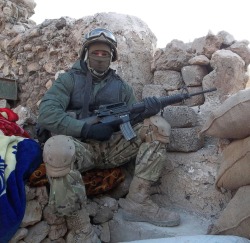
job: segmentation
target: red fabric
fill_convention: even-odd
[[[10,109],[8,108],[0,108],[0,129],[4,134],[5,136],[9,136],[13,135],[18,136],[29,138],[30,138],[29,134],[22,128],[15,123],[19,118],[17,114]],[[8,118],[6,119],[4,115],[1,113],[5,113],[4,112],[7,114]]]
[[[7,114],[8,118],[9,121],[14,122],[18,121],[19,118],[17,114],[10,109],[8,108],[0,108],[0,113],[6,112],[5,113]],[[1,115],[2,117],[2,114]]]

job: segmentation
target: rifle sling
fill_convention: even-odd
[[[91,93],[92,85],[92,76],[89,70],[87,73],[86,79],[86,83],[84,93],[83,99],[82,108],[81,112],[79,116],[79,119],[83,119],[87,117],[88,117],[89,109],[89,105]]]

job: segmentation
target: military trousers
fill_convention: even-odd
[[[142,124],[138,124],[133,128],[137,136],[128,142],[123,136],[121,132],[117,132],[113,134],[110,140],[102,142],[91,140],[89,140],[82,142],[75,138],[71,137],[66,138],[72,140],[75,147],[74,159],[72,163],[69,171],[66,175],[58,177],[49,176],[49,170],[47,174],[50,182],[50,190],[49,205],[53,207],[55,212],[59,215],[72,215],[73,212],[81,208],[86,201],[85,187],[81,175],[81,173],[95,168],[102,169],[112,168],[120,166],[134,159],[135,159],[135,167],[134,176],[136,176],[153,182],[158,180],[164,165],[164,161],[166,160],[166,144],[156,140],[148,142],[141,139],[140,132],[143,126]],[[55,153],[50,156],[57,156]],[[46,168],[48,170],[52,167]]]

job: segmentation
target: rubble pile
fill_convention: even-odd
[[[217,160],[220,152],[229,142],[228,140],[199,136],[199,131],[212,110],[219,105],[228,97],[240,90],[245,88],[248,78],[246,73],[250,60],[250,50],[248,46],[248,41],[238,41],[229,33],[222,31],[217,34],[209,33],[205,36],[196,39],[190,43],[174,40],[167,44],[165,48],[156,49],[156,37],[145,23],[136,17],[112,13],[100,13],[77,20],[65,17],[53,20],[45,20],[41,25],[35,25],[29,18],[34,12],[35,3],[31,0],[14,1],[0,0],[1,15],[0,54],[0,78],[17,79],[18,87],[18,98],[14,106],[7,100],[1,100],[0,107],[12,107],[20,117],[19,125],[26,127],[35,139],[34,131],[29,128],[35,125],[40,100],[60,72],[69,69],[79,56],[83,34],[95,27],[104,27],[109,29],[117,36],[119,57],[117,62],[113,66],[121,77],[126,80],[134,87],[138,100],[148,96],[156,96],[171,95],[188,91],[192,93],[215,87],[217,91],[193,97],[179,104],[168,106],[162,113],[163,117],[170,123],[172,130],[166,163],[160,183],[152,193],[153,199],[158,203],[165,206],[172,207],[192,213],[213,221],[228,203],[232,196],[229,190],[223,194],[215,190],[214,185],[218,164]],[[27,204],[25,216],[21,226],[11,242],[65,242],[64,238],[67,233],[67,227],[63,218],[56,217],[50,210],[48,206],[48,186],[33,188],[26,184]],[[117,200],[119,196],[125,195],[129,183],[127,179],[120,188],[120,193],[101,195],[89,199],[88,204],[90,214],[95,228],[103,242],[115,242],[123,240],[118,230],[113,230],[109,228],[122,226],[122,222],[116,220],[115,216],[119,210]],[[135,239],[144,239],[142,235]]]
[[[37,24],[33,21],[29,19],[34,13],[34,9],[36,5],[36,3],[32,0],[11,0],[13,1],[5,0],[1,0],[0,3],[0,7],[1,11],[0,16],[0,25],[1,35],[1,39],[2,41],[4,36],[5,37],[10,40],[11,39],[20,33],[23,33]],[[4,42],[0,41],[2,42],[0,43],[4,45]]]

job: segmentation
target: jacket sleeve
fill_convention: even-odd
[[[66,112],[70,100],[70,96],[72,89],[73,91],[74,83],[73,79],[68,73],[64,73],[59,76],[57,80],[55,80],[51,88],[47,91],[42,100],[39,106],[39,112],[38,121],[39,125],[56,134],[61,134],[76,137],[80,137],[82,127],[86,123],[82,120],[78,120],[72,117]]]
[[[129,83],[124,82],[122,94],[123,97],[122,98],[124,102],[126,102],[127,105],[130,106],[135,103],[137,102],[134,92],[133,88],[128,84]]]

